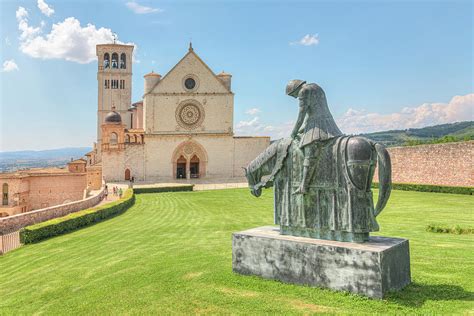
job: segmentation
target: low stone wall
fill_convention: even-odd
[[[55,218],[64,216],[68,214],[92,207],[99,203],[104,198],[104,186],[99,192],[99,193],[86,199],[41,209],[4,218],[0,218],[0,235],[5,235],[12,232],[17,231],[23,227],[31,225]]]
[[[465,142],[460,142],[400,147],[394,147],[388,148],[392,163],[392,181],[395,183],[405,183],[456,186],[474,186],[474,141],[469,141]],[[374,181],[377,181],[377,171]]]

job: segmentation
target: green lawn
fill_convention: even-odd
[[[413,283],[402,292],[390,294],[385,300],[378,301],[346,293],[292,285],[232,273],[231,254],[231,233],[238,231],[272,223],[273,193],[268,189],[261,198],[255,198],[243,189],[216,191],[149,194],[137,195],[136,204],[124,214],[93,226],[36,244],[25,246],[0,257],[0,314],[139,314],[188,313],[240,314],[273,313],[296,314],[324,312],[398,314],[402,313],[435,314],[465,314],[474,312],[474,234],[460,235],[425,232],[427,224],[473,226],[473,196],[446,194],[394,191],[388,206],[378,218],[383,235],[410,239],[412,279]]]

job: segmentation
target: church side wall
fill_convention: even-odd
[[[144,157],[145,145],[137,144],[126,144],[124,150],[106,151],[102,151],[102,174],[106,182],[117,181],[125,181],[125,170],[130,169],[130,175],[134,177],[136,181],[144,181],[144,169],[145,159]]]
[[[262,152],[270,145],[270,137],[234,137],[234,169],[234,175],[237,177],[244,177],[245,173],[242,167],[245,167]]]

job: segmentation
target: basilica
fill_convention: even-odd
[[[210,179],[208,180],[240,178],[244,176],[243,168],[270,144],[270,137],[243,137],[233,136],[234,93],[231,88],[231,74],[223,72],[216,75],[196,53],[190,44],[188,50],[182,59],[164,76],[152,71],[144,76],[143,100],[132,104],[131,99],[132,77],[132,60],[133,46],[117,44],[97,44],[98,70],[98,105],[97,144],[89,158],[89,165],[101,166],[103,178],[107,181],[120,181],[129,180],[153,182],[177,180]]]

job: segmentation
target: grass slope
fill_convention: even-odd
[[[379,301],[345,293],[299,286],[233,274],[231,260],[231,232],[272,223],[272,192],[268,189],[259,200],[249,195],[248,190],[233,190],[148,194],[138,195],[134,206],[122,215],[90,227],[40,243],[26,246],[0,257],[0,314],[115,314],[212,313],[225,314],[274,313],[295,314],[323,312],[400,314],[404,313],[435,314],[463,314],[473,312],[474,268],[473,235],[436,234],[424,231],[428,224],[473,226],[472,208],[474,197],[462,195],[395,191],[386,210],[379,217],[383,235],[410,238],[413,284],[400,293],[390,294],[385,300]]]

